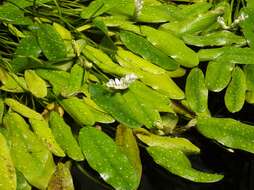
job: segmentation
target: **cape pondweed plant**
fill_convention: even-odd
[[[215,118],[213,110],[208,109],[208,93],[225,91],[224,99],[225,105],[229,112],[239,112],[246,102],[254,104],[254,0],[247,0],[107,0],[5,0],[0,5],[0,175],[0,190],[27,190],[33,188],[55,190],[69,190],[74,189],[70,168],[75,165],[88,175],[83,166],[86,162],[111,188],[119,190],[136,190],[139,186],[142,170],[139,147],[146,150],[156,163],[177,176],[199,183],[210,183],[219,181],[223,178],[223,174],[203,172],[192,167],[187,156],[200,153],[200,149],[181,134],[193,127],[202,135],[219,143],[228,150],[240,149],[254,154],[254,126],[229,118]]]

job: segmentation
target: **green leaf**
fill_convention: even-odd
[[[17,186],[16,190],[31,190],[32,188],[26,180],[23,174],[17,170],[16,169],[17,182]]]
[[[133,190],[137,189],[139,181],[138,176],[135,170],[125,154],[119,149],[115,143],[111,138],[101,131],[95,128],[91,127],[85,127],[80,130],[79,139],[81,146],[83,152],[90,166],[99,173],[102,178],[109,184],[113,186],[115,189],[124,190]]]
[[[254,65],[245,65],[244,70],[245,75],[246,79],[247,90],[254,91]]]
[[[234,68],[234,64],[226,62],[218,61],[212,61],[208,64],[205,77],[205,81],[208,89],[215,92],[219,92],[223,90],[229,83],[231,78],[232,72]]]
[[[41,114],[28,107],[23,104],[22,104],[16,100],[11,98],[7,98],[4,100],[5,104],[6,104],[14,111],[20,114],[25,117],[32,119],[35,119],[42,120],[43,118]]]
[[[52,85],[54,94],[57,95],[59,95],[63,89],[69,88],[66,86],[68,86],[70,75],[68,72],[55,70],[45,69],[37,69],[36,72],[39,76],[45,80],[46,80]]]
[[[197,127],[198,131],[203,135],[208,138],[213,139],[226,146],[231,148],[244,150],[249,152],[254,153],[254,127],[229,118],[216,118],[200,117],[198,118]]]
[[[130,109],[130,106],[126,104],[125,100],[121,94],[122,93],[118,92],[113,93],[109,91],[100,85],[92,84],[89,89],[91,96],[92,100],[99,106],[108,113],[112,115],[115,119],[127,126],[132,128],[136,128],[141,126],[141,125],[137,120],[136,122],[136,117],[133,116],[133,114]]]
[[[193,34],[198,33],[206,29],[210,26],[217,21],[217,17],[223,14],[223,12],[224,12],[222,7],[219,7],[215,9],[201,14],[197,16],[195,15],[191,17],[187,17],[187,18],[181,21],[177,21],[164,24],[160,27],[160,29],[168,31],[174,34],[174,35],[181,36],[185,34]]]
[[[28,90],[36,97],[39,98],[43,98],[43,97],[47,96],[47,86],[46,82],[37,75],[35,71],[31,70],[26,70],[24,74],[25,79]]]
[[[141,55],[143,58],[148,60],[164,69],[169,70],[175,70],[179,67],[176,61],[169,57],[163,52],[155,47],[148,41],[144,38],[143,37],[131,32],[125,31],[121,31],[120,34],[121,41],[123,42],[126,47],[135,53]]]
[[[4,102],[3,98],[0,96],[0,126],[2,123],[2,121],[5,109]]]
[[[210,61],[214,60],[224,53],[226,48],[228,47],[221,47],[223,48],[218,48],[204,49],[200,49],[197,54],[198,54],[199,60],[203,62],[204,61]]]
[[[66,112],[78,123],[82,125],[92,125],[95,123],[96,119],[90,109],[88,105],[81,99],[79,99],[75,97],[69,97],[71,98],[64,99],[59,101],[60,103],[63,107]]]
[[[21,25],[28,25],[32,24],[32,22],[30,18],[24,16],[24,11],[18,7],[10,3],[7,2],[0,6],[0,19],[2,22],[14,24]]]
[[[158,66],[153,64],[149,61],[140,57],[137,55],[129,51],[120,48],[117,50],[117,54],[116,59],[121,66],[124,67],[132,69],[135,68],[140,69],[147,72],[155,74],[159,74],[166,73],[166,70],[165,70]]]
[[[0,133],[0,145],[1,149],[0,154],[0,177],[1,179],[0,184],[1,190],[16,190],[17,183],[16,180],[16,174],[15,169],[11,156],[10,151],[8,146],[7,141],[4,136]]]
[[[152,127],[156,125],[156,123],[161,123],[161,120],[159,112],[152,107],[149,103],[144,102],[144,100],[135,94],[136,93],[131,90],[129,90],[124,93],[123,93],[122,97],[123,97],[127,105],[129,106],[130,112],[132,112],[132,114],[133,118],[141,124],[145,125],[148,128],[154,128]]]
[[[118,2],[114,0],[95,0],[90,3],[88,7],[84,8],[81,14],[81,17],[84,19],[89,19],[89,18],[98,16],[109,10],[118,4]]]
[[[55,155],[59,157],[64,157],[65,155],[64,151],[61,148],[56,141],[56,140],[50,128],[49,129],[48,121],[45,120],[29,119],[29,121],[34,132],[41,141],[48,149],[50,151]]]
[[[139,15],[137,15],[137,20],[141,22],[155,23],[159,23],[164,22],[171,21],[175,20],[178,15],[177,13],[177,9],[175,6],[168,4],[164,4],[160,5],[144,5]]]
[[[247,88],[246,83],[245,75],[243,71],[238,67],[236,67],[233,72],[232,75],[232,79],[227,88],[225,96],[225,104],[228,110],[233,113],[241,110],[244,104],[245,100],[245,93]]]
[[[251,48],[253,49],[254,45],[254,32],[253,28],[254,20],[253,21],[254,15],[254,6],[252,7],[250,7],[249,5],[246,7],[241,9],[241,13],[240,14],[244,15],[246,17],[241,23],[240,21],[240,25],[242,29],[244,35],[247,40],[248,43]]]
[[[18,46],[15,52],[15,56],[11,63],[12,68],[15,72],[19,72],[24,70],[25,69],[33,67],[34,65],[29,58],[30,57],[32,57],[37,58],[41,52],[41,49],[37,41],[36,37],[32,35],[28,35],[20,41]]]
[[[24,78],[20,77],[12,77],[15,75],[10,75],[7,71],[0,67],[0,80],[2,84],[0,87],[0,89],[4,91],[16,93],[20,93],[24,92],[25,89],[22,87],[26,85]]]
[[[55,138],[57,142],[60,146],[70,158],[74,159],[72,160],[80,161],[84,160],[84,157],[78,144],[75,138],[72,133],[70,126],[66,124],[63,118],[57,113],[53,111],[53,112],[50,113],[49,122],[50,127]]]
[[[136,135],[141,141],[149,146],[153,146],[165,148],[170,149],[177,149],[187,154],[196,154],[200,153],[200,149],[189,141],[188,139],[184,138],[177,137],[161,136],[155,135],[149,132],[144,129],[139,129],[135,130],[135,132]]]
[[[51,179],[47,188],[47,190],[74,190],[74,187],[72,178],[69,167],[67,166],[68,162],[64,164],[60,162],[59,162],[56,168],[56,170],[54,174],[52,175]]]
[[[160,74],[156,75],[156,74],[149,73],[139,70],[135,69],[137,70],[133,70],[133,74],[134,72],[140,79],[143,83],[151,87],[161,93],[167,96],[172,99],[184,99],[184,93],[180,87],[166,74]]]
[[[133,92],[136,96],[143,100],[146,104],[150,104],[152,108],[159,111],[160,112],[173,112],[170,99],[166,96],[147,86],[141,82],[137,81],[135,81],[129,86],[129,90]]]
[[[132,129],[131,129],[120,124],[120,125],[117,126],[116,135],[116,143],[124,154],[127,156],[134,169],[136,170],[136,173],[140,183],[142,172],[142,165],[141,161],[139,148],[135,137],[134,137]]]
[[[40,25],[39,26],[39,30],[37,30],[37,37],[38,41],[43,53],[47,58],[49,60],[55,60],[63,58],[67,57],[66,56],[66,47],[64,42],[60,35],[55,29],[54,27],[48,24],[42,24]]]
[[[176,20],[184,20],[189,17],[190,18],[194,16],[197,16],[201,14],[205,13],[212,7],[212,3],[209,3],[205,1],[199,0],[201,2],[197,2],[192,4],[182,4],[178,7],[182,8],[178,11],[178,19]]]
[[[187,34],[183,36],[183,39],[186,44],[192,45],[200,47],[209,46],[223,46],[236,45],[241,46],[246,45],[246,39],[241,36],[239,36],[231,32],[224,30],[220,31],[218,31],[201,36]]]
[[[205,81],[203,73],[199,68],[193,68],[189,74],[187,78],[185,89],[186,97],[187,102],[189,106],[194,112],[201,113],[207,111],[208,107],[208,90],[205,84]]]
[[[153,28],[146,26],[141,26],[141,33],[145,35],[150,42],[156,47],[165,53],[169,56],[170,56],[174,59],[180,64],[186,67],[192,67],[197,66],[199,62],[197,54],[191,49],[186,46],[183,42],[183,41],[171,34],[166,32],[157,30]]]
[[[30,130],[28,125],[23,118],[19,115],[15,113],[7,113],[4,118],[4,125],[7,129],[7,139],[9,144],[11,144],[10,150],[13,161],[16,168],[23,174],[30,184],[40,189],[44,189],[46,188],[51,176],[54,172],[55,168],[54,162],[51,154],[41,142],[37,138]]]
[[[183,152],[179,150],[175,149],[170,149],[159,147],[148,147],[147,149],[148,153],[152,156],[155,162],[160,165],[166,169],[170,172],[174,174],[189,180],[192,181],[202,183],[210,183],[219,181],[224,177],[221,175],[217,174],[213,174],[207,173],[193,169],[190,162]]]
[[[226,49],[225,53],[221,55],[221,56],[217,58],[217,61],[222,62],[224,62],[234,64],[254,64],[254,50],[250,48],[229,48],[227,49]]]
[[[79,92],[84,80],[84,72],[85,74],[84,68],[77,64],[73,65],[70,72],[70,76],[68,82],[68,86],[65,86],[61,93],[62,96],[70,96],[75,94]]]

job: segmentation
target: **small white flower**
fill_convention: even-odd
[[[142,0],[134,0],[135,4],[135,15],[136,17],[139,16],[143,7],[144,1]]]
[[[223,29],[228,30],[234,28],[238,25],[243,21],[248,18],[248,15],[242,12],[239,17],[235,19],[233,23],[231,25],[227,26],[223,17],[219,16],[217,19],[217,21],[221,26]]]
[[[123,90],[128,88],[129,85],[137,79],[139,78],[134,74],[127,74],[127,75],[121,78],[120,77],[120,81],[118,78],[112,79],[109,80],[106,84],[107,87],[115,89],[119,89]]]

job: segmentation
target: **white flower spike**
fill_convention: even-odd
[[[109,80],[106,84],[106,86],[110,88],[122,90],[127,89],[129,85],[137,79],[139,78],[134,74],[127,74],[127,75],[121,78],[120,77],[120,81],[118,78],[112,79]]]

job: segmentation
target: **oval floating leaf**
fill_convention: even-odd
[[[221,91],[229,84],[231,77],[232,72],[234,68],[234,64],[229,63],[225,62],[214,61],[209,63],[207,67],[205,78],[205,81],[208,89],[214,92],[219,92]]]
[[[7,98],[4,100],[5,104],[6,104],[14,111],[24,116],[25,117],[32,119],[36,119],[41,120],[43,119],[42,115],[32,109],[28,107],[23,104],[20,103],[16,100],[11,98]]]
[[[80,130],[79,139],[82,150],[90,166],[99,173],[102,178],[109,184],[113,186],[115,189],[124,190],[134,190],[138,188],[139,182],[138,175],[125,154],[121,152],[115,143],[111,138],[101,131],[95,128],[91,127],[85,127]]]
[[[175,149],[170,149],[159,147],[148,147],[147,149],[148,153],[152,156],[155,162],[174,174],[189,180],[196,182],[204,183],[208,183],[220,181],[223,177],[222,175],[216,174],[212,174],[203,172],[196,170],[191,167],[191,164],[187,157],[186,157],[182,151]]]
[[[56,141],[50,128],[49,129],[48,121],[45,120],[29,119],[29,121],[34,132],[42,142],[51,152],[57,156],[62,157],[66,156],[65,155],[64,151],[61,148]]]
[[[116,143],[120,148],[122,151],[128,158],[133,167],[136,171],[139,181],[140,183],[142,172],[142,165],[140,157],[140,153],[138,145],[136,141],[136,138],[134,137],[132,129],[131,129],[120,124],[120,125],[117,126],[116,135]]]
[[[35,36],[31,35],[29,35],[22,39],[21,40],[15,52],[15,56],[11,63],[12,67],[15,72],[19,72],[25,70],[23,69],[29,68],[34,66],[30,60],[29,61],[29,57],[32,57],[37,58],[41,52],[41,49],[39,45]]]
[[[195,69],[192,69],[187,78],[185,89],[186,97],[187,102],[190,107],[194,112],[201,113],[207,111],[208,107],[208,89],[206,88],[204,76],[202,71],[198,68],[193,68]]]
[[[159,66],[164,69],[169,70],[175,70],[178,68],[178,64],[171,58],[163,52],[152,45],[149,41],[144,38],[143,37],[131,32],[127,31],[121,31],[120,33],[120,37],[125,46],[133,52],[138,54],[142,56],[144,58]]]
[[[0,186],[1,190],[16,190],[17,183],[16,180],[16,173],[14,165],[12,161],[12,160],[9,148],[7,142],[6,138],[0,133],[0,145],[1,149],[0,154],[0,178],[1,178],[0,182]]]
[[[254,65],[245,65],[244,69],[246,80],[247,89],[251,91],[254,91]]]
[[[12,158],[16,168],[23,174],[30,184],[40,189],[44,189],[46,188],[51,176],[55,169],[55,167],[52,155],[36,136],[30,130],[28,125],[25,121],[21,116],[17,114],[12,112],[5,115],[4,120],[4,125],[7,129],[7,137],[9,144],[11,144],[10,150]]]
[[[141,31],[153,45],[164,52],[169,56],[170,56],[174,59],[180,64],[186,67],[192,67],[197,66],[199,62],[197,54],[191,49],[186,46],[183,42],[183,41],[171,34],[166,32],[157,30],[153,28],[146,26],[141,26]]]
[[[78,144],[75,138],[72,133],[70,126],[67,125],[62,117],[57,113],[53,111],[53,112],[50,113],[49,122],[50,127],[57,142],[60,146],[66,153],[69,157],[73,159],[73,160],[80,161],[84,160],[84,157]]]
[[[63,58],[67,57],[66,56],[66,47],[64,42],[60,35],[54,28],[54,27],[48,24],[42,24],[40,25],[39,26],[39,30],[37,31],[37,35],[38,41],[43,53],[47,58],[49,60],[55,60]]]
[[[155,135],[143,129],[141,130],[138,129],[134,131],[136,135],[141,141],[149,146],[155,146],[170,149],[176,149],[180,150],[185,153],[192,154],[196,154],[200,153],[200,149],[189,141],[189,140],[185,138],[173,137],[161,136]]]
[[[37,69],[36,72],[39,76],[45,80],[46,80],[52,85],[54,94],[57,95],[59,95],[63,89],[69,88],[68,87],[70,75],[68,72],[55,70],[45,69]]]
[[[36,71],[30,70],[26,70],[24,74],[26,83],[28,89],[35,97],[42,98],[46,96],[47,96],[47,87],[46,82],[39,77],[35,72]]]
[[[70,97],[72,98],[64,99],[59,101],[60,103],[63,107],[66,112],[78,123],[82,125],[93,125],[95,122],[95,118],[88,105],[81,99],[79,99],[75,97]]]
[[[231,32],[224,30],[220,31],[218,31],[204,35],[205,36],[200,36],[188,34],[183,36],[183,39],[186,44],[193,45],[200,47],[209,46],[227,46],[235,44],[236,45],[241,46],[246,45],[246,40],[241,36],[239,36]]]
[[[245,100],[246,84],[245,76],[243,71],[238,67],[236,67],[233,72],[232,75],[232,79],[227,88],[225,96],[225,104],[228,110],[233,113],[241,110],[244,104]]]
[[[254,153],[254,127],[229,118],[216,118],[200,117],[198,118],[197,127],[198,131],[202,134],[208,138],[209,138],[213,139],[226,146],[231,148],[240,149],[253,153]]]
[[[166,70],[162,69],[162,68],[157,66],[146,60],[131,52],[123,49],[118,48],[120,49],[117,50],[117,54],[116,58],[118,62],[122,67],[133,68],[141,69],[142,70],[150,73],[157,74],[166,73]]]
[[[94,100],[96,104],[97,104],[104,110],[113,116],[115,119],[129,127],[134,128],[140,127],[142,125],[134,118],[133,117],[130,108],[126,103],[124,99],[120,93],[119,92],[113,93],[107,90],[103,87],[100,85],[90,85],[90,88],[89,88],[92,100]]]

